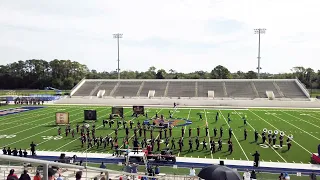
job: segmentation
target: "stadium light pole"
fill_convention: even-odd
[[[116,38],[117,40],[118,55],[118,61],[117,59],[118,63],[118,67],[117,69],[118,75],[118,79],[120,79],[120,66],[119,51],[119,39],[122,38],[123,34],[117,33],[118,34],[113,34],[113,38]]]
[[[259,29],[254,29],[254,33],[257,34],[258,34],[258,40],[259,38],[258,43],[258,58],[257,56],[258,60],[258,68],[257,66],[258,74],[258,79],[260,79],[260,69],[261,71],[260,62],[261,59],[260,54],[260,50],[261,34],[265,34],[266,29],[264,28],[257,28]]]

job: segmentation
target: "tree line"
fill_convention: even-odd
[[[0,85],[0,89],[43,89],[46,87],[53,87],[59,89],[70,89],[79,82],[82,78],[93,79],[115,79],[118,77],[116,71],[106,72],[108,71],[99,72],[93,69],[91,70],[85,65],[75,61],[67,60],[60,60],[56,59],[51,61],[47,61],[39,59],[33,59],[22,61],[22,60],[5,65],[0,65],[0,77],[1,81]],[[172,69],[168,71],[151,66],[147,71],[142,72],[136,71],[121,71],[121,79],[256,79],[258,74],[254,71],[242,72],[243,71],[231,72],[224,66],[218,65],[209,72],[200,70],[198,71],[187,73],[178,72]],[[315,70],[311,68],[299,67],[293,67],[290,72],[277,74],[263,73],[259,75],[263,79],[292,79],[297,78],[310,89],[320,89],[320,70]]]

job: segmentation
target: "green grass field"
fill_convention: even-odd
[[[274,109],[206,109],[184,108],[178,108],[173,115],[174,118],[184,118],[192,121],[191,125],[186,126],[186,128],[194,128],[192,134],[194,139],[198,125],[202,130],[200,136],[200,140],[206,139],[208,143],[210,139],[214,139],[217,143],[217,138],[213,137],[213,127],[218,128],[223,127],[224,131],[223,140],[223,150],[212,154],[209,150],[202,150],[202,144],[199,151],[188,152],[188,132],[186,129],[183,152],[179,153],[176,149],[174,152],[177,156],[184,157],[200,157],[220,159],[249,160],[253,160],[253,156],[249,155],[257,150],[260,152],[262,161],[301,163],[309,163],[311,154],[317,152],[317,148],[320,138],[320,111],[316,110],[296,110]],[[75,128],[75,123],[82,123],[83,119],[83,110],[88,109],[96,109],[98,114],[98,122],[96,122],[96,136],[114,136],[114,129],[107,126],[103,128],[102,123],[102,119],[106,119],[111,112],[111,107],[95,106],[47,106],[44,108],[11,115],[0,116],[0,147],[20,148],[24,149],[29,148],[29,144],[33,141],[38,145],[37,150],[48,151],[70,152],[71,151],[77,152],[106,153],[113,153],[109,146],[107,149],[93,147],[89,149],[81,148],[81,143],[77,134],[75,139],[70,136],[65,137],[64,132],[64,127],[62,127],[62,136],[58,138],[57,133],[58,128],[55,124],[55,112],[69,112],[72,128]],[[281,149],[276,147],[272,148],[266,145],[260,145],[254,142],[254,128],[261,134],[264,128],[274,131],[274,130],[283,131],[287,135],[293,135],[292,149],[288,152],[286,145]],[[168,118],[169,110],[173,112],[173,108],[146,108],[149,114],[149,117],[154,116],[156,111]],[[234,152],[230,155],[227,151],[228,130],[229,126],[233,129],[233,134],[232,141],[234,145]],[[138,119],[141,123],[146,117],[139,117],[135,119],[131,117],[132,112],[132,108],[125,108],[125,119],[135,121],[135,126]],[[173,137],[177,138],[181,137],[181,127],[173,128]],[[122,140],[125,135],[125,131],[121,129],[118,136],[120,147],[123,143]],[[205,129],[206,123],[210,127],[209,137],[205,137]],[[242,117],[247,114],[247,126],[244,127]],[[244,141],[244,128],[248,130],[248,139]],[[227,122],[227,114],[230,113],[232,121],[229,125]],[[215,122],[215,116],[218,111],[220,115],[219,121]],[[2,106],[1,109],[6,109],[16,107],[14,106]],[[202,114],[204,120],[199,120],[198,112]],[[159,133],[154,132],[154,136],[158,137]],[[130,138],[133,138],[133,132],[130,132]],[[161,143],[161,150],[165,145]],[[146,138],[150,138],[149,132]],[[260,136],[258,142],[262,142]],[[277,144],[280,144],[278,139]]]

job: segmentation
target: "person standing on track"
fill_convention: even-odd
[[[259,165],[260,155],[257,150],[252,156],[254,156],[254,167],[258,167]]]

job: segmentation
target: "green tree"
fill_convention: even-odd
[[[257,79],[257,75],[256,72],[252,71],[248,71],[245,75],[245,78],[248,79]]]
[[[167,72],[163,69],[159,69],[156,74],[156,79],[165,79],[166,73]]]
[[[225,67],[221,65],[219,65],[215,67],[211,72],[211,78],[216,79],[228,79],[230,78],[230,74],[229,70]]]

